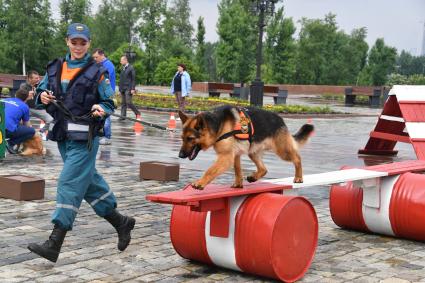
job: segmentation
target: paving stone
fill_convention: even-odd
[[[136,226],[132,234],[132,244],[123,252],[116,250],[117,236],[115,230],[103,219],[97,217],[89,205],[83,202],[72,231],[67,234],[58,262],[53,264],[29,252],[26,247],[29,242],[44,242],[48,237],[53,226],[49,221],[55,205],[57,180],[62,168],[62,162],[55,143],[47,142],[48,155],[42,158],[34,157],[25,158],[8,155],[6,159],[0,162],[1,174],[25,174],[43,176],[46,180],[45,200],[26,202],[0,199],[0,282],[199,282],[276,282],[270,279],[193,262],[180,257],[173,249],[169,234],[171,206],[150,203],[145,200],[147,194],[175,190],[200,177],[216,157],[212,151],[203,152],[193,161],[178,159],[177,154],[180,147],[180,132],[172,134],[154,130],[145,130],[139,137],[132,134],[132,123],[120,123],[114,118],[112,145],[100,147],[97,163],[98,170],[104,177],[117,197],[119,211],[136,217]],[[312,265],[300,282],[394,282],[385,280],[405,280],[413,282],[425,282],[425,254],[422,243],[389,237],[344,230],[334,224],[329,213],[329,187],[322,186],[315,188],[302,189],[297,192],[313,203],[319,219],[319,243]],[[375,125],[376,117],[352,117],[335,119],[315,119],[316,135],[301,151],[304,173],[310,174],[339,169],[343,165],[364,166],[364,159],[358,157],[356,151],[366,143],[368,135]],[[176,182],[138,181],[138,167],[140,162],[151,160],[181,163],[180,181]],[[265,154],[264,160],[268,170],[267,178],[288,177],[293,175],[293,165],[278,159],[272,154]],[[397,145],[399,156],[389,159],[380,157],[373,161],[378,163],[416,159],[411,145]],[[168,113],[142,112],[143,119],[166,125],[168,119]],[[284,119],[291,132],[295,132],[305,121],[301,119]],[[242,165],[245,176],[256,169],[248,158],[242,157]],[[233,182],[233,172],[227,172],[214,182],[223,184]],[[377,114],[376,110],[361,109],[357,111]]]
[[[404,280],[399,278],[393,277],[392,278],[388,278],[381,281],[379,282],[384,283],[408,283],[411,281]]]

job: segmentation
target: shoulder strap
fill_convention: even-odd
[[[247,118],[251,121],[248,126],[248,136],[249,136],[248,140],[251,144],[252,140],[253,133],[252,128],[252,122],[245,108],[238,108],[238,111],[242,111]],[[217,142],[222,141],[220,140],[226,139],[237,134],[243,134],[245,133],[241,131],[243,130],[234,130],[229,132],[228,132],[220,136],[216,141]]]
[[[46,67],[47,71],[47,75],[49,75],[49,68],[54,67],[55,69],[56,88],[57,96],[58,97],[62,95],[61,78],[62,69],[63,63],[65,60],[64,58],[60,57],[49,62]]]
[[[217,142],[222,141],[220,140],[226,139],[237,134],[241,134],[243,132],[240,130],[235,130],[228,132],[219,137],[216,141]]]

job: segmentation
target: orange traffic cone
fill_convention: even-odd
[[[133,128],[136,136],[141,135],[142,131],[144,130],[144,126],[140,123],[139,122],[135,122]],[[136,115],[136,119],[141,121],[141,115]]]
[[[175,130],[176,128],[176,120],[174,112],[171,112],[170,114],[170,118],[168,122],[167,129],[170,130]]]

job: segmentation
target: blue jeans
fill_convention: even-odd
[[[27,140],[32,138],[33,137],[35,133],[35,129],[31,127],[29,127],[22,125],[18,125],[17,129],[13,132],[11,132],[6,129],[6,138],[8,138],[8,144],[12,147],[15,145],[20,144]]]
[[[104,136],[109,139],[111,139],[111,133],[112,135],[111,128],[111,120],[110,116],[108,116],[105,121],[104,128]]]

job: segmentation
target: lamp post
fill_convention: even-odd
[[[264,82],[261,81],[261,75],[262,53],[262,48],[263,42],[262,42],[264,30],[266,23],[266,17],[273,14],[275,5],[279,0],[253,0],[252,4],[251,9],[253,13],[258,14],[258,31],[259,29],[258,37],[258,41],[256,61],[256,76],[255,80],[251,83],[250,90],[250,104],[256,106],[263,106],[263,98]]]
[[[132,44],[134,40],[132,36],[130,42],[130,43],[127,50],[125,52],[126,56],[128,59],[129,63],[133,64],[134,61],[136,57],[136,52],[132,50]]]

